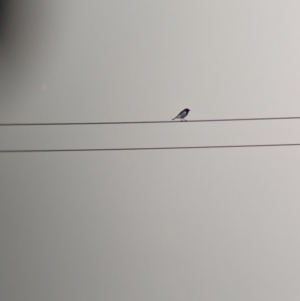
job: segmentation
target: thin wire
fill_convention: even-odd
[[[97,148],[75,149],[30,149],[8,150],[0,150],[0,153],[30,153],[63,152],[90,152],[113,151],[141,151],[164,150],[177,150],[200,149],[214,149],[237,148],[247,148],[270,147],[283,147],[300,146],[300,143],[293,143],[289,144],[264,144],[242,145],[223,145],[201,146],[189,146],[167,147],[156,147],[134,148]]]
[[[114,125],[137,124],[144,124],[175,123],[182,122],[180,121],[174,121],[171,120],[167,121],[136,121],[114,122],[68,122],[46,123],[0,123],[0,126],[4,127],[11,126],[59,126],[66,125],[70,126],[75,125]],[[191,120],[187,120],[187,122],[224,122],[247,121],[259,121],[282,120],[291,120],[300,119],[300,116],[297,116],[293,117],[273,117],[251,118],[242,118],[220,119],[209,119]]]

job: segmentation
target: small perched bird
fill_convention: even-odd
[[[182,122],[183,120],[188,114],[190,110],[187,108],[183,110],[174,118],[171,120],[177,119],[181,119]],[[186,121],[185,119],[184,121]]]

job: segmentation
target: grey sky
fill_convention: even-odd
[[[0,154],[0,209],[1,269],[0,300],[78,300],[167,301],[196,300],[295,301],[299,299],[300,261],[299,148],[285,148],[79,153]],[[78,2],[63,0],[50,2],[31,0],[26,8],[16,5],[15,16],[25,16],[12,22],[14,27],[1,55],[1,82],[0,122],[60,122],[170,120],[186,107],[192,109],[186,119],[299,116],[300,41],[298,32],[300,5],[297,1],[135,1],[101,1],[89,0]],[[138,147],[278,143],[299,143],[299,120],[238,123],[187,123],[131,125],[0,128],[1,149]]]

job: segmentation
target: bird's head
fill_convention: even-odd
[[[185,110],[188,112],[191,110],[187,108]]]

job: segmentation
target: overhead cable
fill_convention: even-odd
[[[281,144],[257,144],[235,145],[219,145],[197,146],[186,146],[164,147],[147,147],[125,148],[94,148],[72,149],[14,149],[0,150],[0,153],[44,153],[65,152],[97,152],[120,151],[142,151],[165,150],[182,150],[205,149],[214,149],[247,148],[252,148],[275,147],[285,147],[300,146],[300,143],[283,143]]]
[[[201,119],[197,120],[175,121],[170,120],[166,121],[137,121],[103,122],[49,122],[27,123],[0,123],[0,126],[4,127],[15,126],[61,126],[65,125],[69,126],[78,125],[115,125],[138,124],[151,124],[174,123],[194,123],[223,122],[231,122],[254,121],[260,121],[289,120],[293,120],[300,119],[300,116],[295,116],[293,117],[269,117],[247,118],[239,118],[217,119]]]

